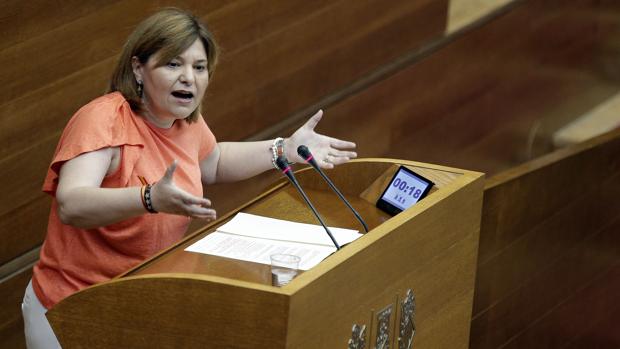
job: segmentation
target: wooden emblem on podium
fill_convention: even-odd
[[[392,313],[393,307],[392,303],[385,308],[377,313],[377,324],[376,345],[375,349],[388,349],[390,346],[390,320]]]
[[[408,349],[412,348],[413,340],[416,330],[414,321],[415,315],[415,297],[412,290],[408,289],[405,297],[400,303],[401,308],[400,319],[400,327],[399,332],[398,343],[399,349]]]
[[[352,337],[348,342],[348,349],[363,349],[365,348],[365,344],[366,326],[364,325],[361,326],[357,324],[354,324],[352,328]]]

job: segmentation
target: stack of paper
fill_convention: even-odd
[[[238,213],[235,217],[212,233],[188,247],[186,251],[202,253],[229,258],[265,264],[270,264],[270,255],[277,253],[293,254],[301,258],[299,269],[308,270],[320,262],[336,250],[331,240],[322,226],[288,221],[242,213]],[[340,246],[352,242],[363,235],[354,230],[328,227]]]

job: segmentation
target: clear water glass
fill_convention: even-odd
[[[289,283],[297,274],[300,261],[300,257],[295,255],[287,254],[274,254],[270,256],[271,262],[272,285],[280,287],[285,285]]]

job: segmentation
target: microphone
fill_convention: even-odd
[[[318,213],[298,183],[290,167],[288,162],[285,157],[281,155],[276,158],[276,164],[278,167],[289,180],[301,195],[323,227],[335,246],[337,250],[340,250],[340,246],[335,239],[330,231],[327,227]]]
[[[368,232],[368,227],[359,214],[351,205],[333,183],[325,174],[320,168],[317,163],[310,151],[305,145],[300,145],[297,149],[298,154],[319,173],[332,189],[346,205],[350,209],[357,219],[362,225],[366,233]]]

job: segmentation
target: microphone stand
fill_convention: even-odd
[[[325,174],[320,168],[314,159],[313,155],[312,155],[307,147],[303,145],[300,145],[297,150],[299,155],[317,171],[327,183],[330,187],[339,197],[346,205],[350,209],[357,219],[362,225],[366,233],[369,231],[367,226],[359,214],[346,199],[341,192],[337,189],[333,183]]]
[[[287,160],[283,156],[279,156],[276,161],[277,166],[290,181],[300,194],[308,206],[312,211],[321,224],[328,235],[332,241],[337,250],[340,250],[340,246],[328,228],[315,208],[312,204],[307,196],[298,183],[292,172]]]

